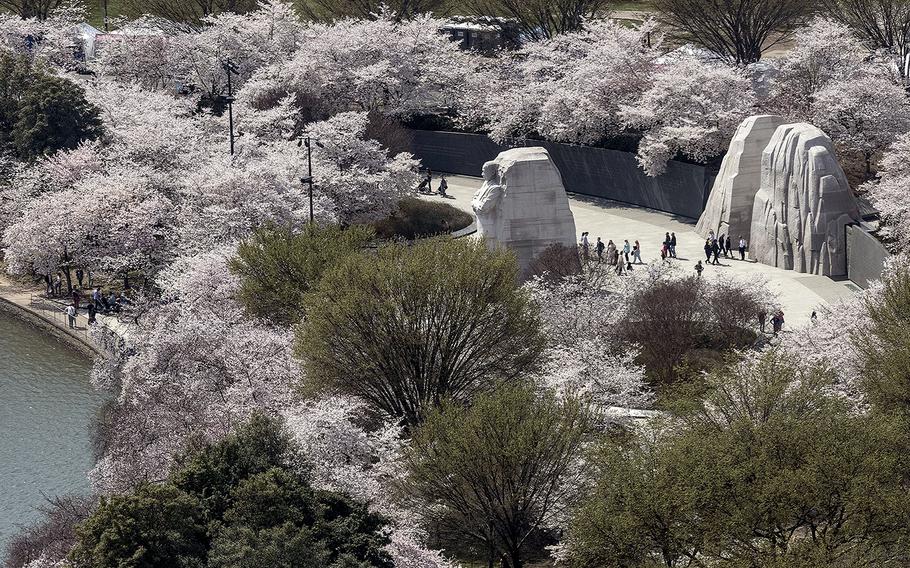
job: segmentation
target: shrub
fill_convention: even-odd
[[[699,361],[711,361],[704,353],[696,355],[698,350],[725,351],[750,344],[757,337],[756,328],[759,312],[771,312],[774,308],[772,296],[764,286],[752,284],[747,285],[731,280],[720,279],[713,281],[704,278],[689,277],[680,279],[657,280],[633,292],[628,301],[628,309],[616,328],[621,339],[641,346],[640,362],[646,366],[650,380],[660,384],[668,384],[682,378],[680,371],[684,368],[692,375],[703,369],[692,366]]]
[[[303,315],[304,296],[317,283],[323,272],[339,260],[364,247],[373,237],[372,230],[362,227],[353,227],[342,229],[336,226],[310,226],[298,234],[275,226],[257,230],[252,237],[239,245],[236,257],[229,262],[229,267],[240,279],[239,299],[251,316],[270,320],[279,324],[292,324],[298,322]]]
[[[582,268],[577,247],[569,247],[556,243],[550,245],[539,254],[537,258],[533,260],[528,270],[529,277],[540,277],[548,281],[556,281],[579,274]]]
[[[400,202],[398,211],[390,217],[377,223],[375,227],[378,236],[385,239],[400,238],[411,240],[418,238],[450,233],[465,228],[473,222],[473,216],[449,204],[436,202],[415,198],[406,198]]]
[[[24,59],[8,53],[1,53],[0,58],[0,143],[14,150],[20,159],[33,160],[43,155],[50,155],[61,149],[73,149],[82,141],[96,138],[103,132],[99,109],[86,100],[83,89],[69,80],[51,75],[47,72],[34,66]]]
[[[867,297],[863,304],[867,313],[870,325],[856,333],[853,338],[861,355],[862,383],[870,401],[882,410],[893,410],[905,412],[910,410],[910,267],[899,266],[883,279],[880,292]]]
[[[75,568],[100,568],[129,566],[137,568],[178,567],[346,568],[351,567],[392,568],[391,559],[384,549],[389,540],[384,532],[386,521],[343,495],[312,489],[301,465],[303,457],[278,420],[257,415],[230,437],[217,444],[206,445],[184,457],[183,462],[163,483],[142,485],[133,492],[102,499],[96,510],[76,530],[78,540],[69,557]]]
[[[802,568],[884,566],[903,556],[903,544],[910,535],[905,519],[909,511],[904,484],[907,472],[905,424],[889,416],[857,414],[830,391],[833,377],[825,369],[803,367],[794,357],[771,352],[754,361],[709,379],[710,393],[692,410],[679,416],[673,428],[651,430],[626,444],[608,443],[592,457],[597,470],[593,490],[574,516],[569,537],[573,567],[628,567],[688,566],[695,557],[706,566],[798,567]]]
[[[517,286],[517,264],[512,254],[503,250],[490,251],[481,241],[436,239],[411,246],[389,245],[380,248],[376,254],[363,254],[346,258],[324,275],[318,287],[306,297],[306,319],[297,332],[297,351],[315,385],[361,398],[378,411],[413,425],[421,422],[427,411],[449,398],[463,403],[502,380],[515,379],[538,367],[544,345],[538,314],[527,293]]]
[[[523,385],[507,385],[492,393],[480,396],[469,409],[451,402],[432,413],[415,434],[405,461],[408,475],[403,488],[420,503],[429,524],[448,547],[475,543],[491,564],[500,557],[507,559],[504,565],[520,568],[526,557],[529,537],[538,532],[568,504],[576,486],[580,453],[591,426],[591,416],[586,406],[574,398],[561,402],[549,393],[538,395],[533,388]]]

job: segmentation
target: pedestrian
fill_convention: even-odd
[[[597,237],[596,248],[595,246],[599,264],[603,261],[603,253],[606,247],[606,246],[601,239],[601,237]]]
[[[670,243],[669,252],[672,258],[677,258],[676,248],[677,244],[677,238],[675,232],[671,232],[670,237]]]
[[[724,255],[725,259],[727,256],[727,252],[725,248],[725,244],[726,242],[725,237],[723,234],[719,236],[718,241],[718,245],[719,253]]]
[[[433,177],[432,170],[428,169],[427,170],[427,174],[426,178],[427,186],[427,190],[428,194],[433,192],[432,187],[432,183]]]
[[[697,274],[697,277],[701,277],[704,267],[701,260],[698,260],[695,266],[695,270]]]
[[[818,319],[817,312],[813,310],[810,316],[810,321],[813,325],[817,324]]]
[[[637,264],[643,264],[641,257],[641,249],[640,244],[638,240],[634,241],[633,254],[633,258]]]
[[[62,284],[61,273],[58,272],[55,278],[54,283],[54,295],[59,296],[61,295]]]
[[[96,313],[97,309],[94,303],[90,302],[87,307],[88,317],[88,324],[96,324]]]
[[[662,245],[660,250],[660,254],[662,261],[666,261],[667,257],[667,252],[668,250],[666,245]]]
[[[90,269],[88,272],[88,287],[93,289],[94,285],[94,275],[93,273]]]
[[[706,256],[706,262],[710,263],[711,259],[712,251],[712,242],[710,238],[705,241],[704,249]]]
[[[443,197],[447,197],[447,193],[448,185],[445,175],[442,175],[440,180],[439,187],[439,194]]]
[[[719,265],[719,256],[720,250],[719,246],[718,241],[714,241],[711,248],[711,252],[713,256],[713,265]]]
[[[75,287],[72,292],[72,299],[74,307],[78,311],[81,298],[81,294],[79,288]]]
[[[95,306],[96,309],[100,309],[101,305],[102,294],[100,287],[96,287],[93,291],[91,296],[92,302]]]
[[[725,248],[728,253],[732,259],[733,255],[732,246],[732,241],[730,235],[728,234],[726,238],[726,244]]]
[[[44,275],[44,278],[46,286],[46,292],[45,292],[47,296],[51,296],[53,293],[53,281],[50,276],[51,275]]]
[[[77,277],[78,286],[81,288],[83,284],[84,272],[81,268],[80,268],[75,271],[76,279]]]
[[[64,310],[66,314],[68,322],[68,327],[74,329],[75,329],[76,325],[76,316],[77,312],[75,307],[72,305],[68,305]]]
[[[773,333],[775,335],[782,330],[782,327],[784,323],[784,314],[782,310],[778,310],[774,315],[772,319]]]
[[[739,245],[738,247],[742,262],[745,260],[745,256],[747,245],[746,241],[741,234],[739,240]]]
[[[630,264],[630,260],[631,246],[628,240],[624,239],[623,254],[626,266]]]
[[[588,232],[583,232],[581,235],[581,244],[583,259],[586,263],[589,259],[589,247]]]
[[[709,229],[709,234],[708,239],[712,242],[716,241],[715,231],[712,229],[710,231]]]
[[[671,241],[670,240],[670,235],[668,231],[666,234],[665,232],[665,238],[663,242],[663,244],[667,249],[667,253],[669,257]]]
[[[758,319],[760,326],[761,333],[765,333],[765,330],[767,314],[766,311],[763,310],[758,313]]]
[[[614,256],[617,250],[616,246],[610,238],[607,245],[607,253],[608,263],[611,265],[615,264]]]
[[[622,275],[624,272],[626,264],[620,257],[618,250],[617,253],[617,259],[615,271],[617,275]]]

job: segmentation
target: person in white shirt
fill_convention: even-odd
[[[744,236],[740,236],[738,245],[738,249],[741,257],[741,260],[745,261],[745,254],[747,245],[746,240],[742,237]]]
[[[66,306],[65,312],[67,316],[68,324],[69,328],[76,328],[76,308],[72,305]]]

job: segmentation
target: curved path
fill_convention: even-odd
[[[634,206],[591,197],[570,194],[569,199],[578,232],[588,231],[592,246],[599,235],[606,243],[610,238],[621,247],[624,239],[641,241],[642,257],[645,262],[659,260],[661,246],[666,232],[675,232],[678,240],[677,253],[680,262],[686,270],[693,270],[697,260],[704,259],[704,240],[695,231],[695,220]],[[834,281],[827,277],[797,273],[760,264],[747,260],[741,261],[735,260],[721,258],[720,266],[706,266],[705,274],[714,271],[724,271],[737,278],[748,279],[762,278],[767,280],[769,289],[778,295],[789,327],[807,323],[812,310],[860,291],[859,287],[848,281]],[[430,199],[445,201],[469,212],[471,198],[482,183],[482,179],[463,176],[448,176],[450,199],[435,196]],[[434,190],[439,180],[434,179]]]

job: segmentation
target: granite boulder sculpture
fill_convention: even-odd
[[[831,140],[817,128],[805,122],[779,126],[763,153],[761,183],[753,204],[750,250],[750,256],[765,264],[798,272],[832,276],[846,275],[845,225],[860,221],[858,205],[843,171],[837,161]]]
[[[739,126],[730,144],[712,188],[706,207],[700,218],[696,227],[696,232],[706,239],[712,230],[717,235],[729,235],[736,241],[741,235],[748,239],[751,226],[754,199],[761,181],[762,154],[778,127],[786,122],[782,117],[770,115],[758,115],[746,118]]]
[[[515,252],[523,274],[538,255],[552,243],[575,247],[575,224],[560,173],[545,148],[540,147],[508,149],[483,166],[484,183],[472,199],[472,206],[477,218],[477,234],[492,247],[507,246]]]

